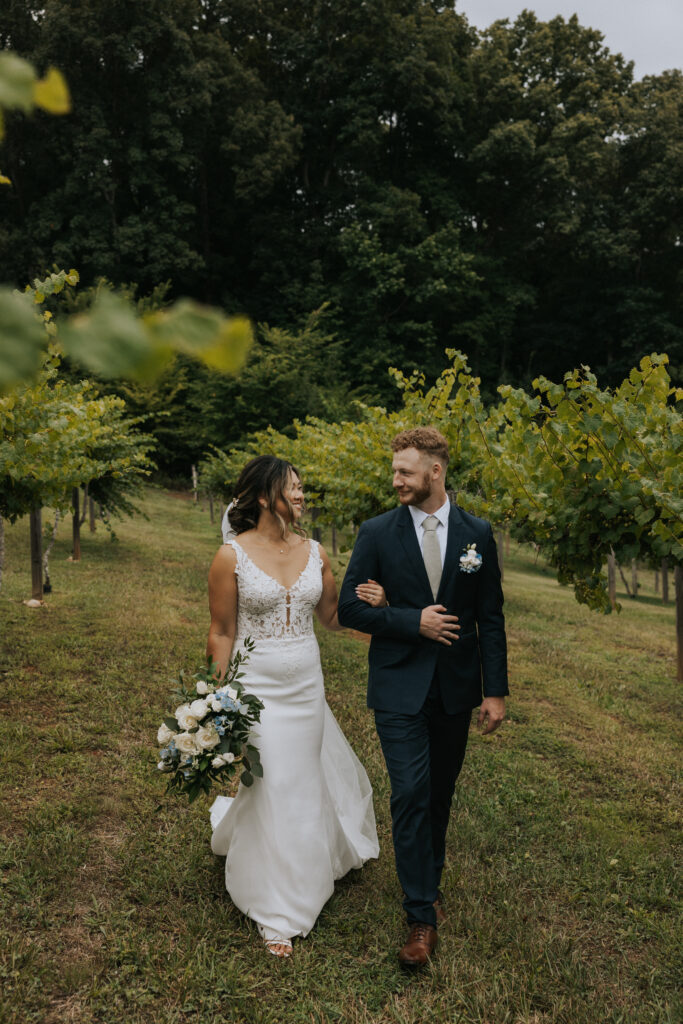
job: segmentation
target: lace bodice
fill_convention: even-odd
[[[308,561],[294,584],[288,589],[256,565],[236,540],[227,541],[236,552],[237,564],[235,570],[238,580],[238,607],[236,644],[248,636],[255,640],[300,638],[313,635],[313,611],[320,599],[322,592],[322,562],[316,541],[309,541],[310,549]]]

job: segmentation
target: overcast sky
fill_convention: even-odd
[[[638,79],[647,74],[657,74],[664,70],[683,67],[683,0],[526,0],[456,0],[457,9],[466,15],[470,23],[481,29],[502,18],[513,20],[525,8],[533,11],[540,20],[546,21],[559,14],[566,19],[576,12],[582,25],[597,29],[603,33],[606,45],[612,52],[619,52],[635,63],[635,74]]]

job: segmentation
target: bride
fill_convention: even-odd
[[[258,456],[245,466],[237,482],[229,519],[234,536],[216,554],[208,576],[211,622],[206,651],[223,676],[231,655],[249,636],[256,642],[241,679],[247,691],[261,698],[265,706],[251,739],[259,747],[264,776],[248,788],[240,785],[236,799],[218,797],[211,808],[212,850],[226,857],[226,887],[236,907],[255,921],[268,950],[279,958],[292,955],[292,937],[307,935],[333,891],[335,880],[379,854],[370,784],[365,771],[348,744],[325,701],[319,651],[312,624],[313,610],[325,628],[338,631],[336,588],[327,554],[317,542],[307,539],[298,524],[304,505],[302,486],[297,469],[275,456]],[[372,580],[358,588],[359,597],[376,607],[385,604],[384,590]]]

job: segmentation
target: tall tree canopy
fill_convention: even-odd
[[[544,24],[529,11],[478,34],[453,5],[424,0],[141,0],[47,0],[38,4],[14,1],[0,10],[0,41],[37,65],[61,67],[72,91],[73,111],[58,124],[12,116],[1,162],[13,185],[0,191],[0,258],[4,278],[19,283],[56,264],[78,267],[86,285],[101,275],[150,293],[159,282],[171,280],[171,292],[218,304],[298,337],[316,309],[322,334],[336,337],[333,395],[360,394],[374,401],[396,401],[386,368],[395,365],[437,376],[449,345],[466,350],[488,396],[499,382],[523,383],[538,372],[556,378],[569,367],[588,362],[606,382],[615,382],[646,352],[667,350],[674,378],[682,367],[683,75],[675,71],[634,83],[630,64],[606,48],[598,32],[558,17]],[[249,424],[283,426],[287,401],[249,412]],[[213,420],[217,444],[234,440],[234,414]],[[273,363],[273,337],[254,354]]]

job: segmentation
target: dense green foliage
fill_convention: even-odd
[[[560,581],[572,584],[579,602],[610,611],[602,565],[613,549],[624,559],[683,561],[683,421],[676,405],[683,400],[683,390],[672,388],[665,356],[644,357],[616,389],[602,387],[586,368],[567,373],[560,385],[540,377],[533,382],[533,393],[501,385],[501,402],[487,407],[480,397],[480,379],[471,375],[465,356],[451,351],[452,363],[428,390],[422,375],[393,373],[402,395],[401,407],[395,411],[358,404],[359,422],[328,423],[318,418],[296,423],[295,438],[270,430],[255,434],[247,444],[226,453],[216,449],[202,464],[203,486],[227,498],[247,456],[270,451],[290,460],[299,470],[324,521],[340,524],[357,522],[394,506],[389,459],[391,438],[400,430],[422,424],[436,425],[447,437],[452,456],[447,482],[468,508],[510,528],[514,536],[537,544],[557,570]]]
[[[190,299],[181,299],[165,310],[155,310],[137,318],[125,296],[106,289],[97,295],[91,309],[77,317],[62,320],[59,345],[80,368],[107,378],[130,377],[148,379],[155,376],[173,361],[177,353],[185,353],[218,371],[234,371],[241,366],[252,341],[252,328],[245,317],[227,319],[219,310],[205,307]],[[80,278],[76,271],[55,270],[42,279],[38,277],[20,293],[5,286],[0,277],[0,394],[37,377],[46,354],[48,336],[56,333],[52,309],[43,310],[42,329],[34,308],[62,292],[66,284],[75,285]],[[67,114],[70,109],[70,96],[64,78],[56,68],[49,68],[44,78],[40,79],[33,64],[10,50],[0,53],[0,143],[5,137],[5,113],[16,111],[30,113],[39,108],[51,114]],[[0,186],[12,186],[12,180],[0,172]]]
[[[139,431],[139,421],[126,415],[124,402],[116,396],[97,396],[89,382],[73,384],[57,379],[56,367],[49,365],[32,386],[18,387],[0,399],[0,515],[12,521],[34,509],[48,504],[63,510],[70,505],[72,488],[89,485],[89,494],[106,512],[129,513],[134,510],[133,498],[153,465],[149,457],[153,439]]]
[[[0,193],[0,255],[21,282],[56,261],[78,266],[87,284],[104,274],[117,283],[133,281],[145,292],[170,279],[173,294],[188,294],[298,336],[313,311],[323,308],[318,330],[338,339],[332,397],[307,402],[308,379],[299,382],[303,411],[332,416],[324,407],[353,392],[374,403],[396,402],[387,367],[420,367],[432,381],[441,370],[444,347],[466,350],[488,396],[501,381],[518,385],[540,373],[557,380],[567,367],[588,363],[607,384],[616,384],[647,351],[668,351],[674,378],[683,364],[681,295],[683,183],[683,76],[675,71],[634,83],[630,64],[606,49],[598,32],[561,18],[542,24],[529,11],[480,35],[450,6],[423,0],[341,0],[282,4],[273,0],[78,0],[9,4],[0,15],[0,45],[10,45],[42,69],[54,63],[64,71],[73,97],[73,112],[58,125],[12,117],[2,166],[14,183]],[[256,389],[244,429],[289,422],[287,402],[262,403]],[[210,438],[222,446],[234,440],[235,412],[228,396],[219,395]],[[194,409],[186,365],[178,361],[183,395]],[[259,376],[280,377],[266,355]],[[202,431],[189,455],[198,458]],[[211,391],[201,372],[196,387]]]

